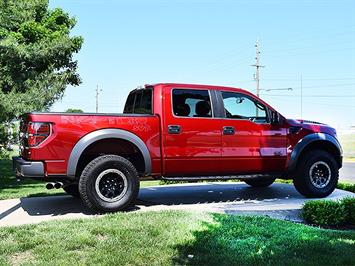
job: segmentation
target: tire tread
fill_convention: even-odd
[[[322,150],[312,150],[305,154],[300,162],[299,162],[297,171],[296,176],[293,181],[295,187],[298,192],[308,198],[325,197],[331,194],[334,190],[338,181],[339,175],[339,170],[336,162],[332,155],[326,151]],[[327,191],[323,193],[315,188],[310,187],[308,183],[308,173],[305,173],[307,164],[317,157],[321,157],[326,158],[330,161],[332,165],[330,165],[332,172],[334,172],[334,176],[330,177],[332,178],[331,182],[331,186]]]
[[[120,156],[116,155],[103,155],[96,158],[89,163],[84,169],[79,180],[79,190],[80,196],[82,200],[87,207],[95,212],[111,212],[111,210],[104,210],[99,206],[92,201],[88,192],[86,182],[91,178],[91,174],[97,166],[104,162],[113,161],[117,161],[124,165],[131,174],[136,180],[138,183],[136,186],[136,190],[133,192],[133,196],[131,198],[127,203],[120,207],[120,210],[124,210],[126,208],[134,201],[138,194],[139,189],[139,180],[138,173],[136,169],[130,161]]]

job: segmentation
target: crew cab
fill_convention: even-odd
[[[268,104],[248,91],[236,88],[218,86],[185,84],[160,83],[133,90],[128,96],[124,109],[123,114],[61,113],[28,113],[21,116],[21,147],[20,156],[13,158],[14,170],[18,178],[32,178],[49,182],[46,188],[61,187],[69,194],[81,198],[87,207],[97,212],[111,212],[125,209],[135,202],[139,189],[139,181],[146,178],[193,181],[204,180],[239,179],[254,187],[266,187],[272,184],[276,178],[292,179],[296,189],[305,197],[325,197],[334,191],[338,180],[338,171],[342,164],[342,150],[337,138],[335,129],[327,125],[311,121],[286,119]]]

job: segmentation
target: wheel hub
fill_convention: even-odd
[[[310,169],[309,174],[310,179],[313,186],[317,188],[322,188],[326,187],[329,183],[331,178],[331,170],[329,166],[326,162],[322,161],[318,161],[313,164]]]
[[[122,172],[117,169],[107,169],[101,173],[97,178],[95,184],[95,188],[96,192],[100,198],[106,201],[111,202],[117,201],[121,199],[125,194],[127,190],[127,178]]]

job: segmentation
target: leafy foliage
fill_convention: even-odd
[[[351,224],[354,225],[355,225],[355,197],[347,197],[343,199],[342,199],[341,203],[343,204],[345,209],[346,215],[346,221]]]
[[[83,110],[79,109],[70,108],[65,111],[68,113],[83,113]]]
[[[310,223],[318,225],[337,225],[350,224],[355,225],[355,197],[347,197],[343,199],[338,201],[325,200],[321,200],[309,201],[304,204],[302,211],[302,215],[305,220]]]
[[[337,188],[340,189],[351,192],[355,193],[355,184],[348,183],[344,183],[340,182],[337,184]]]
[[[26,112],[47,110],[57,100],[61,98],[67,85],[79,85],[81,81],[77,71],[77,63],[72,56],[79,51],[83,42],[83,38],[69,35],[76,23],[75,19],[59,8],[48,10],[48,0],[0,0],[0,123],[8,123],[21,114]],[[6,138],[0,140],[3,144]]]
[[[333,225],[341,225],[345,223],[347,218],[346,211],[344,205],[340,201],[324,200],[315,200],[313,201],[309,201],[304,204],[302,211],[302,217],[309,223],[319,225],[324,225],[328,226]]]

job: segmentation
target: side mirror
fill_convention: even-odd
[[[272,121],[270,121],[272,125],[278,125],[280,122],[280,116],[278,112],[274,111],[270,111],[271,117],[270,116],[271,120]]]

